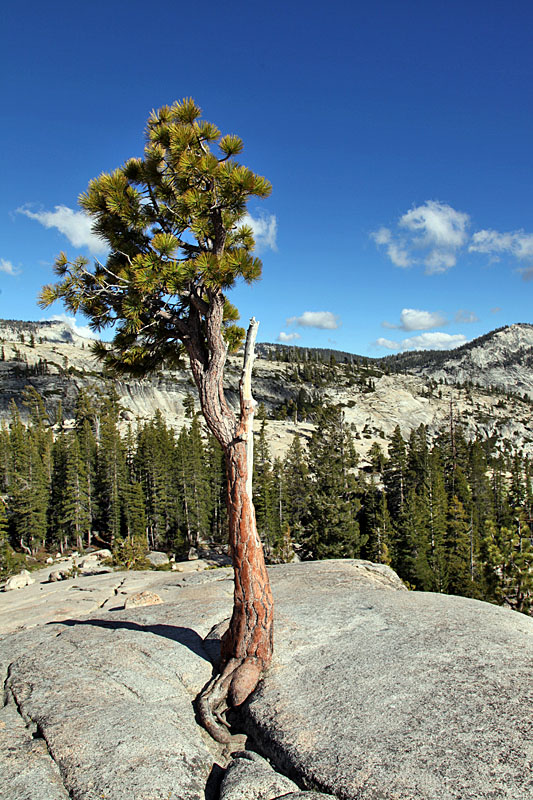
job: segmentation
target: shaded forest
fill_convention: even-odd
[[[412,589],[464,595],[506,605],[525,613],[531,612],[533,587],[533,548],[532,535],[533,497],[530,460],[508,447],[497,449],[492,441],[468,441],[463,434],[460,419],[453,418],[437,437],[430,438],[422,425],[406,441],[397,427],[390,441],[372,445],[369,467],[359,470],[353,442],[357,432],[346,425],[341,408],[330,406],[315,411],[316,430],[306,444],[296,435],[284,458],[273,458],[267,444],[267,415],[260,409],[261,430],[256,437],[254,460],[254,498],[258,527],[269,562],[277,563],[294,559],[361,558],[390,565]],[[178,433],[170,428],[160,414],[120,433],[120,408],[116,394],[81,391],[77,399],[74,421],[64,424],[60,408],[54,421],[49,419],[41,396],[30,386],[23,396],[32,421],[25,425],[13,403],[10,422],[0,429],[0,565],[3,576],[20,567],[22,556],[30,558],[44,552],[82,550],[93,545],[111,547],[116,562],[130,567],[141,566],[148,549],[163,550],[185,559],[190,548],[225,547],[227,537],[224,460],[218,443],[206,433],[190,398],[186,401],[188,421]]]

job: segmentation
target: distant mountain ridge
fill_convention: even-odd
[[[533,324],[518,324],[495,330],[453,351],[427,351],[373,359],[332,349],[323,350],[271,344],[258,344],[252,385],[256,400],[264,405],[268,415],[267,434],[274,455],[284,455],[295,433],[306,439],[313,429],[313,411],[325,404],[339,405],[354,433],[357,452],[364,462],[374,442],[385,448],[397,424],[405,438],[422,423],[431,437],[448,425],[451,413],[463,423],[467,437],[489,438],[533,455]],[[72,419],[77,396],[81,389],[107,391],[112,385],[119,396],[123,425],[152,417],[159,410],[168,424],[179,429],[186,420],[186,396],[192,394],[199,408],[193,381],[188,370],[160,370],[144,379],[113,379],[91,353],[91,340],[79,336],[64,322],[27,322],[0,319],[0,419],[10,419],[10,403],[15,402],[24,420],[29,416],[21,393],[30,384],[43,398],[50,421],[55,419],[60,403],[65,420]],[[229,402],[237,407],[242,356],[238,354],[228,358],[225,381]]]
[[[258,353],[265,357],[278,351],[287,353],[288,360],[298,360],[304,354],[306,359],[327,362],[332,357],[339,363],[373,364],[382,371],[423,375],[452,383],[473,384],[486,387],[494,386],[521,394],[525,392],[533,399],[533,323],[516,323],[489,332],[451,350],[419,350],[372,358],[329,348],[306,348],[293,345],[264,343],[258,344]]]

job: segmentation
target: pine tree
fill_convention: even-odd
[[[397,520],[402,510],[406,495],[407,456],[405,442],[402,436],[399,426],[396,426],[389,445],[388,454],[388,460],[384,467],[384,480],[387,496],[388,507],[393,521]]]
[[[274,487],[271,463],[272,459],[266,438],[266,422],[264,418],[261,423],[260,432],[254,447],[254,479],[253,483],[254,497],[254,505],[258,532],[264,545],[267,556],[270,556],[274,545],[274,534],[275,528],[273,499]]]
[[[89,541],[91,529],[91,502],[88,493],[89,485],[86,472],[86,465],[81,453],[79,441],[76,432],[67,434],[66,441],[65,476],[64,493],[61,511],[62,515],[62,529],[66,538],[73,542],[78,550],[82,550],[85,541]]]
[[[474,595],[470,568],[471,554],[471,543],[470,522],[461,501],[454,495],[450,501],[447,528],[444,546],[445,546],[446,570],[444,589],[447,593],[468,596]]]
[[[239,705],[255,687],[264,668],[271,662],[273,642],[273,602],[251,501],[251,428],[254,406],[251,394],[251,369],[257,324],[251,324],[245,354],[238,419],[223,394],[223,375],[228,346],[236,349],[245,332],[234,324],[239,315],[224,295],[240,277],[250,283],[260,278],[261,262],[253,256],[253,231],[243,223],[247,200],[252,197],[267,197],[272,189],[268,181],[235,162],[244,145],[236,135],[222,136],[214,124],[201,120],[201,111],[191,99],[154,111],[148,121],[144,157],[130,159],[123,167],[94,179],[80,199],[83,208],[93,219],[93,230],[110,245],[106,263],[97,262],[91,272],[88,260],[82,257],[71,261],[62,253],[55,263],[60,282],[43,290],[40,301],[44,307],[60,298],[71,312],[84,311],[96,331],[113,323],[116,331],[111,345],[96,346],[96,351],[110,369],[142,375],[164,364],[178,364],[183,351],[187,353],[206,423],[225,451],[227,477],[230,541],[236,575],[233,619],[222,644],[221,676],[203,693],[199,708],[200,717],[215,737],[230,738],[217,722],[211,706],[219,706],[227,695],[232,705]],[[211,150],[217,144],[218,154]]]
[[[206,465],[206,458],[198,418],[195,414],[191,422],[190,428],[182,428],[177,443],[177,450],[178,468],[183,499],[184,521],[184,528],[189,546],[197,548],[207,543],[209,529],[208,506],[209,492]]]
[[[103,402],[100,426],[100,438],[98,444],[96,477],[97,483],[98,505],[98,520],[99,530],[109,544],[113,545],[115,539],[123,537],[123,494],[126,481],[126,466],[124,445],[121,439],[118,427],[119,409],[116,396],[113,392]]]
[[[281,467],[284,478],[284,505],[286,521],[290,524],[292,542],[299,546],[304,539],[306,527],[310,519],[310,510],[309,495],[311,490],[309,476],[309,468],[302,445],[300,436],[295,434]],[[277,530],[282,531],[281,519]]]
[[[393,566],[402,578],[415,588],[422,591],[434,590],[434,576],[429,562],[431,557],[428,504],[427,494],[423,492],[417,493],[413,485],[407,495],[397,524],[398,540],[396,545]]]
[[[364,488],[363,495],[361,530],[367,540],[364,549],[364,557],[376,563],[391,564],[391,543],[393,539],[393,530],[392,523],[388,509],[386,495],[372,480],[369,485]]]
[[[206,456],[208,483],[208,503],[211,539],[217,546],[228,541],[228,520],[226,502],[226,485],[225,464],[223,451],[218,442],[212,434],[208,433],[206,448]]]
[[[80,471],[81,477],[85,484],[82,490],[86,498],[86,503],[88,522],[87,540],[86,544],[88,548],[91,544],[92,540],[92,531],[97,511],[96,484],[97,454],[97,444],[89,419],[84,419],[80,427],[75,428],[75,434],[78,440],[79,445],[80,457],[82,464]]]
[[[427,501],[429,548],[428,560],[433,574],[432,587],[434,591],[440,592],[444,591],[446,571],[444,543],[446,534],[448,509],[448,501],[445,488],[444,472],[438,447],[433,447],[429,455],[428,468]]]
[[[11,572],[14,564],[13,551],[9,543],[8,524],[6,509],[4,502],[0,497],[0,578],[2,579],[8,576]]]
[[[357,518],[359,507],[354,472],[356,464],[353,442],[345,425],[342,411],[334,406],[323,410],[317,427],[309,443],[309,467],[312,489],[309,500],[310,504],[310,519],[307,536],[304,544],[312,558],[359,557],[362,543]]]
[[[12,404],[12,420],[10,428],[10,439],[11,459],[9,481],[9,501],[14,539],[23,550],[32,555],[40,548],[45,546],[47,528],[46,521],[48,501],[48,488],[45,471],[38,448],[38,443],[32,434],[22,423],[17,408]]]

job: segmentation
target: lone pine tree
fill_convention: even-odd
[[[249,447],[254,406],[250,383],[256,323],[249,328],[238,416],[231,410],[223,391],[223,374],[228,348],[236,349],[244,339],[244,330],[236,325],[238,312],[225,295],[240,277],[250,284],[261,276],[261,261],[253,256],[254,242],[252,228],[242,223],[249,197],[267,198],[271,191],[270,182],[234,160],[244,147],[240,137],[222,134],[214,124],[201,120],[201,110],[190,98],[152,112],[147,124],[144,158],[132,158],[115,171],[92,180],[79,202],[93,220],[93,231],[108,243],[109,253],[105,263],[96,262],[92,269],[83,256],[70,261],[62,252],[54,266],[60,282],[44,288],[40,300],[44,307],[60,299],[69,310],[87,315],[95,332],[114,324],[113,344],[96,346],[95,351],[110,369],[142,375],[163,365],[177,365],[185,352],[188,357],[207,426],[220,444],[225,454],[230,545],[235,575],[234,606],[230,626],[222,641],[221,672],[205,690],[199,702],[199,713],[207,729],[222,742],[229,738],[219,715],[227,704],[237,706],[247,698],[271,660],[273,644],[273,603],[251,497],[251,469]]]

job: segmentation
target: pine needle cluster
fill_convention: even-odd
[[[147,123],[144,158],[132,158],[116,170],[93,179],[78,201],[93,221],[93,231],[110,247],[104,264],[98,261],[92,266],[82,255],[72,260],[62,252],[54,263],[59,282],[43,288],[39,301],[43,308],[60,299],[70,312],[84,312],[95,332],[114,325],[113,346],[94,345],[95,354],[116,371],[143,374],[162,365],[178,366],[185,345],[192,340],[199,343],[206,361],[210,355],[206,320],[215,304],[223,303],[222,331],[229,350],[238,349],[245,331],[237,325],[238,311],[224,296],[239,278],[250,283],[260,278],[262,262],[253,255],[254,243],[252,227],[242,223],[250,197],[266,198],[271,192],[270,182],[234,160],[243,150],[242,140],[236,135],[223,135],[214,124],[201,119],[201,110],[190,97],[152,112]]]

